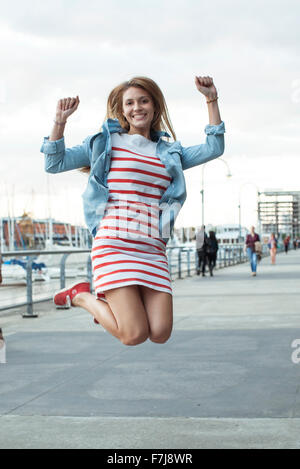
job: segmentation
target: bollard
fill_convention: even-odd
[[[27,264],[26,267],[26,271],[27,275],[26,276],[27,296],[27,313],[22,314],[23,319],[24,318],[37,318],[38,314],[33,313],[33,306],[32,285],[32,270],[33,258],[28,258]]]

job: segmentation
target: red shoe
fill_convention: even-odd
[[[54,304],[55,304],[57,309],[69,309],[72,305],[72,301],[75,296],[79,293],[84,292],[90,292],[90,283],[88,282],[79,282],[81,283],[77,283],[72,286],[68,288],[63,289],[56,293],[53,299]]]

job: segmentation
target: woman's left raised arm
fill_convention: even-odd
[[[211,125],[217,125],[221,123],[220,111],[219,111],[217,91],[212,78],[208,76],[204,77],[199,76],[195,76],[195,82],[197,89],[206,97],[207,107],[208,105],[209,123]]]
[[[224,154],[224,138],[225,126],[223,121],[221,121],[217,98],[217,91],[215,86],[211,77],[195,77],[195,83],[198,90],[204,95],[205,95],[208,108],[209,118],[209,123],[205,128],[205,133],[207,134],[205,143],[188,147],[181,147],[182,160],[181,158],[182,165],[182,169],[185,170],[205,163]]]

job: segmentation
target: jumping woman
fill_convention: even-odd
[[[186,198],[186,189],[183,171],[206,162],[222,155],[224,151],[224,123],[220,117],[217,92],[211,77],[195,76],[196,89],[205,96],[208,108],[209,124],[205,127],[206,139],[205,143],[184,148],[176,138],[162,91],[154,81],[145,77],[136,77],[115,87],[108,96],[106,118],[99,133],[87,137],[81,145],[65,149],[64,130],[67,120],[78,108],[79,97],[58,100],[51,137],[45,137],[41,150],[45,155],[45,170],[51,174],[77,169],[90,174],[83,198],[85,219],[93,240],[91,253],[95,296],[90,293],[91,287],[88,282],[78,283],[55,294],[54,301],[57,307],[66,308],[77,306],[85,309],[110,333],[125,345],[137,345],[149,339],[157,343],[165,343],[171,335],[173,320],[172,289],[166,250],[166,245],[172,233],[176,217]]]

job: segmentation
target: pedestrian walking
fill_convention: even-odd
[[[250,232],[251,233],[246,236],[245,247],[246,253],[247,253],[250,264],[252,275],[252,276],[256,276],[257,274],[257,259],[258,261],[257,254],[256,243],[260,243],[260,238],[258,234],[255,232],[255,228],[256,227],[252,226]]]
[[[2,284],[2,265],[3,261],[2,256],[2,251],[1,240],[1,236],[0,239],[0,284]]]
[[[202,274],[202,276],[205,276],[205,272],[207,261],[207,239],[208,239],[207,235],[205,231],[205,227],[203,224],[200,229],[200,230],[197,231],[196,236],[196,247],[198,258],[198,262],[197,275],[200,275],[200,271]]]
[[[277,245],[277,240],[274,233],[271,233],[268,243],[269,251],[270,251],[271,263],[273,265],[275,265],[276,261]]]
[[[208,107],[209,123],[205,128],[206,142],[199,145],[184,147],[176,139],[162,91],[154,81],[146,77],[136,77],[115,87],[109,95],[107,103],[107,115],[99,133],[87,137],[82,144],[65,149],[64,130],[68,119],[79,107],[79,96],[60,99],[57,104],[54,126],[50,137],[45,137],[41,150],[45,155],[45,168],[48,173],[56,173],[77,169],[90,173],[87,186],[83,196],[85,219],[93,238],[91,257],[96,297],[90,291],[90,284],[86,282],[79,283],[55,293],[54,302],[59,307],[78,306],[85,309],[109,332],[123,343],[129,345],[137,345],[148,339],[157,343],[165,343],[171,335],[173,320],[172,287],[166,252],[166,245],[173,231],[175,220],[186,198],[186,189],[183,171],[223,155],[225,126],[219,114],[217,90],[210,76],[199,76],[194,78],[197,90],[206,97]],[[167,130],[172,134],[173,142],[162,138],[171,138]]]
[[[287,254],[289,249],[290,241],[290,237],[289,235],[285,237],[283,243],[284,241],[284,245],[285,253]]]
[[[0,364],[5,364],[6,362],[6,344],[3,335],[2,329],[0,327]]]
[[[216,238],[215,233],[214,231],[209,231],[209,236],[207,239],[207,250],[206,248],[207,254],[207,258],[210,275],[211,276],[213,276],[213,269],[215,268],[216,264],[218,248],[218,242]]]

